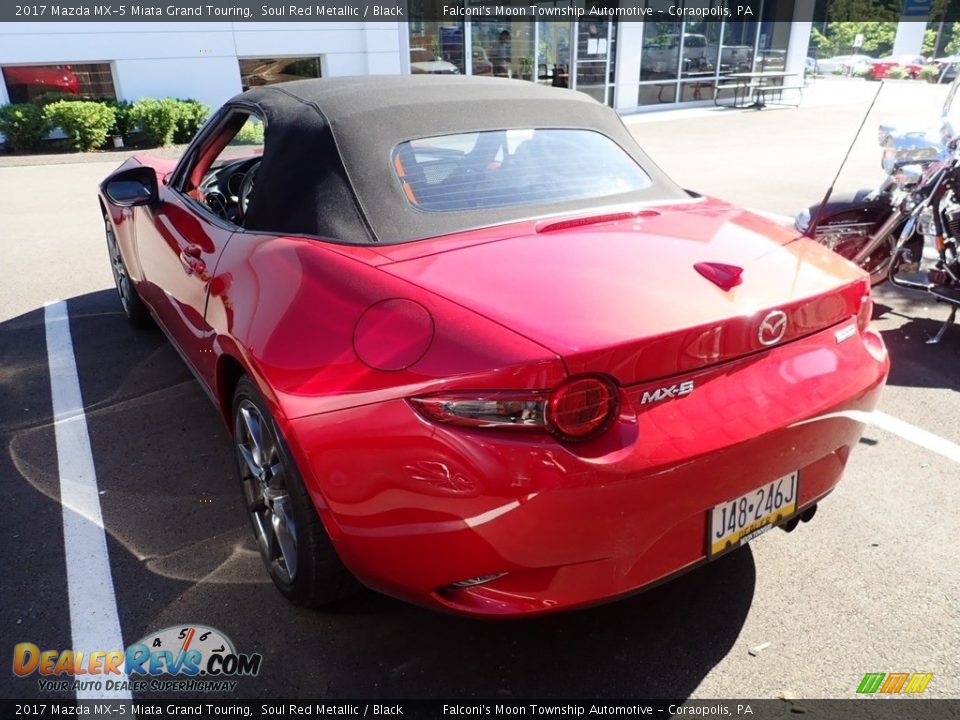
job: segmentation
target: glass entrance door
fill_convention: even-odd
[[[570,87],[570,70],[572,58],[571,38],[572,37],[573,22],[547,21],[538,21],[536,25],[537,43],[537,57],[536,78],[539,83],[559,87]],[[568,5],[568,3],[557,3],[557,5]]]
[[[481,20],[471,20],[472,74],[534,81],[536,69],[534,46],[535,27],[533,21]]]

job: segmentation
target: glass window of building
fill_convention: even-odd
[[[536,71],[534,38],[535,24],[531,21],[474,20],[471,24],[473,73],[525,80],[534,80]]]
[[[410,23],[410,68],[412,74],[465,74],[464,31],[463,21],[427,22],[423,21]]]
[[[243,91],[253,87],[307,78],[321,78],[321,57],[287,57],[285,58],[273,58],[239,59],[241,79]]]
[[[683,23],[674,21],[644,21],[643,26],[643,40],[640,63],[640,77],[641,83],[638,96],[638,105],[643,106],[675,102],[680,71],[680,58]],[[665,14],[672,4],[670,0],[649,0],[645,6]]]
[[[680,82],[677,100],[681,102],[712,100],[717,77],[721,45],[721,23],[705,21],[686,21],[681,36],[682,47],[680,53]],[[683,6],[686,10],[697,9],[701,17],[710,17],[714,11],[722,9],[723,0],[687,0]]]
[[[70,63],[64,64],[5,66],[1,69],[10,103],[27,102],[46,94],[56,94],[75,99],[116,100],[116,95],[110,63]]]
[[[410,0],[409,44],[411,74],[462,74],[515,79],[582,91],[602,102],[613,105],[616,58],[617,24],[603,20],[589,21],[565,20],[563,14],[575,6],[572,0],[533,0],[537,7],[562,10],[560,16],[549,20],[519,19],[496,17],[498,5],[489,0],[463,0],[468,20],[435,21],[451,6],[438,0]]]
[[[723,26],[723,43],[720,56],[720,70],[721,74],[752,72],[757,34],[759,22],[755,21],[724,21]]]
[[[549,21],[538,21],[537,26],[538,45],[537,50],[537,81],[543,84],[559,87],[570,87],[569,75],[572,57],[571,39],[573,28],[573,22]]]
[[[606,103],[611,61],[613,54],[613,45],[610,32],[615,28],[611,22],[586,22],[582,21],[578,23],[577,44],[577,66],[576,89],[590,95],[602,103]]]
[[[792,10],[792,5],[781,1],[773,0],[765,0],[763,7],[757,44],[758,49],[754,65],[756,71],[786,71],[786,54],[790,36],[792,23],[790,21]]]

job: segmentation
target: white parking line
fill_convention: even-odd
[[[869,422],[876,427],[899,436],[915,444],[960,464],[960,445],[941,437],[921,428],[879,411],[874,411],[870,416]]]
[[[99,499],[99,494],[78,376],[66,303],[56,301],[45,305],[45,327],[60,485],[72,644],[74,651],[82,650],[87,658],[92,651],[124,650]],[[77,689],[77,699],[132,699],[129,691]],[[128,678],[123,674],[109,677],[77,676],[77,680],[112,680],[125,682]]]
[[[930,451],[940,455],[955,462],[960,463],[960,445],[932,433],[924,429],[879,411],[844,410],[814,417],[795,423],[789,427],[795,427],[833,418],[843,417],[859,422],[872,425]]]

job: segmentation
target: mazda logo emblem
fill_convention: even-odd
[[[762,345],[767,346],[773,345],[779,342],[785,335],[787,328],[787,316],[782,310],[775,310],[768,313],[760,323],[758,331],[758,340]]]

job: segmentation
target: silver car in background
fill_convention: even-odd
[[[830,58],[821,59],[817,61],[818,72],[823,75],[831,75],[838,74],[854,76],[859,75],[871,69],[874,58],[864,54],[853,54],[851,55],[841,55]]]

